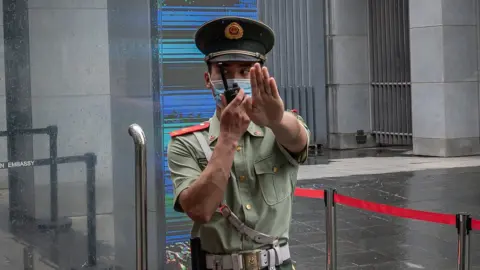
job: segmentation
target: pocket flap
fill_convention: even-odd
[[[286,162],[286,160],[282,159],[276,159],[274,155],[271,155],[271,156],[264,158],[255,161],[254,166],[256,174],[272,174],[276,173],[279,169],[283,167],[283,166]]]

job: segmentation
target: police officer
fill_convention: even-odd
[[[273,269],[293,269],[288,243],[293,196],[299,164],[307,159],[309,130],[302,118],[294,112],[286,111],[275,81],[263,65],[267,54],[274,46],[274,33],[267,25],[255,20],[239,17],[224,17],[205,23],[196,31],[195,40],[198,49],[204,54],[208,70],[204,75],[206,87],[212,90],[212,97],[216,102],[216,111],[211,119],[201,124],[172,132],[168,152],[168,164],[174,186],[174,209],[187,214],[193,221],[191,249],[193,269]],[[237,85],[240,89],[235,97],[226,93]],[[227,96],[232,96],[231,102]]]

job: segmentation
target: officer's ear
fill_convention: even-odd
[[[212,87],[210,78],[209,73],[207,70],[204,74],[204,76],[205,86],[209,89],[213,88]]]
[[[205,84],[208,89],[212,89],[211,81],[211,77],[210,77],[212,70],[212,64],[209,62],[205,63],[207,64],[208,71],[204,73],[204,76]]]

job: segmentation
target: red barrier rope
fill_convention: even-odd
[[[337,193],[334,197],[335,203],[374,212],[400,217],[436,223],[451,225],[456,226],[456,215],[431,212],[409,209],[366,201],[343,195]],[[324,198],[324,190],[318,190],[298,188],[295,191],[295,196],[311,198]],[[472,229],[480,229],[480,221],[472,220]]]
[[[480,220],[477,220],[473,219],[472,218],[471,223],[472,230],[480,230]]]
[[[308,198],[312,198],[323,199],[324,197],[324,190],[312,189],[296,188],[294,194],[295,196]]]
[[[456,216],[452,214],[447,214],[430,212],[410,209],[370,202],[346,196],[339,194],[335,194],[335,202],[344,205],[352,207],[389,215],[411,219],[419,220],[436,223],[446,224],[456,226]]]

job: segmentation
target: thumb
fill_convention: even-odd
[[[235,97],[230,103],[227,107],[238,107],[242,102],[245,96],[244,93],[243,89],[240,89],[240,90]]]

